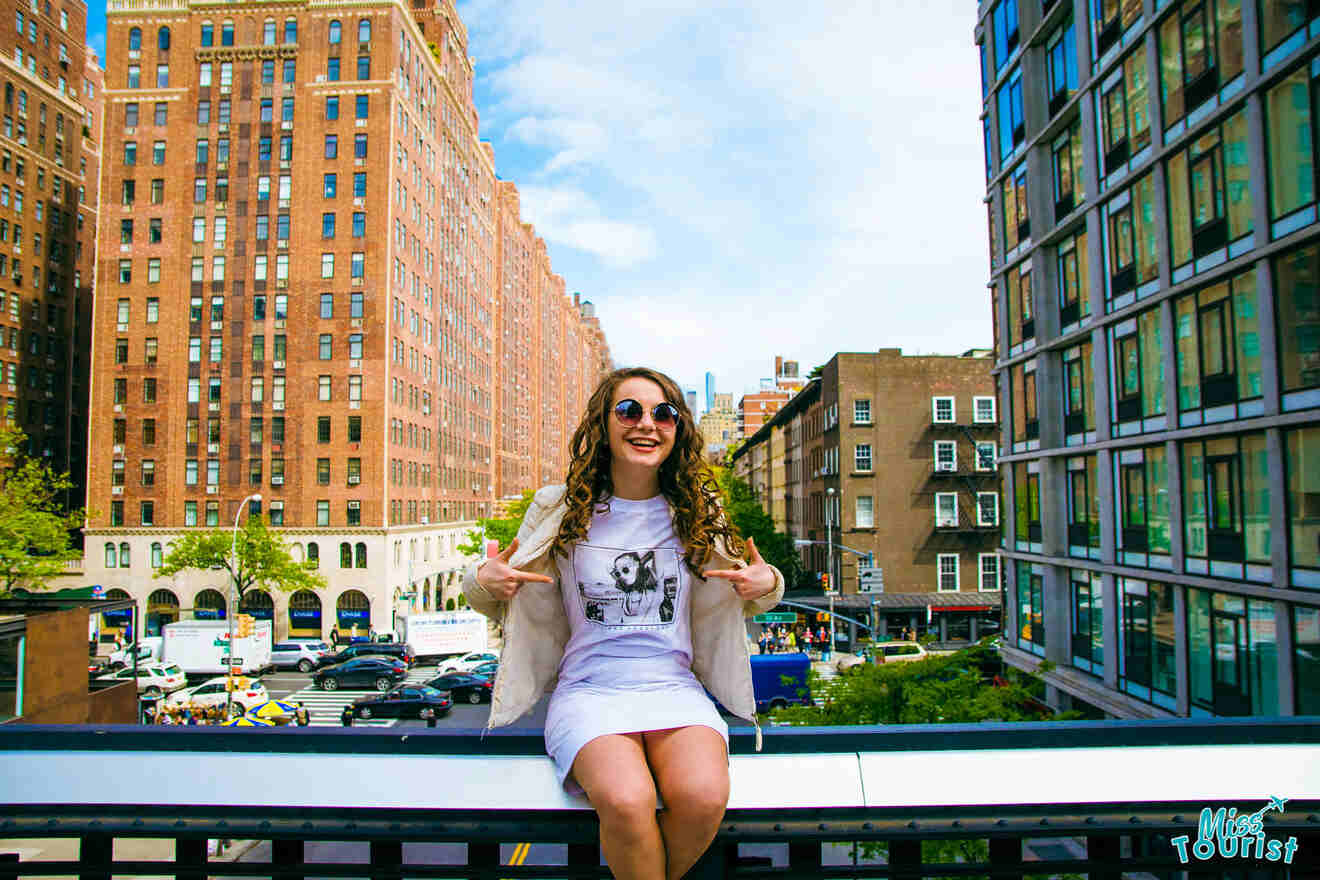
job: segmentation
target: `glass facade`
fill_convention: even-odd
[[[1004,635],[1008,662],[1032,670],[1042,658],[1091,676],[1090,687],[1074,690],[1075,674],[1051,680],[1058,690],[1088,700],[1097,685],[1134,716],[1320,713],[1320,201],[1317,154],[1320,96],[1320,4],[1288,0],[1093,0],[1075,7],[1021,0],[1017,5],[985,4],[976,35],[987,58],[984,91],[996,386],[1006,413],[998,446],[1006,529],[1001,549],[1007,609],[1018,616]],[[1030,25],[1019,39],[1013,13]]]

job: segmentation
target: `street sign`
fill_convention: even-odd
[[[876,567],[859,567],[859,593],[884,593],[883,569]]]
[[[798,616],[796,613],[788,612],[771,612],[754,615],[753,621],[759,623],[796,623]]]

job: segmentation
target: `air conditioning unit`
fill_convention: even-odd
[[[282,485],[284,481],[284,477],[282,476],[273,475],[271,478],[271,485]]]
[[[215,331],[219,331],[223,329],[223,322],[219,321],[210,321],[210,330]]]
[[[348,485],[356,485],[360,483],[360,476],[348,476]]]
[[[354,410],[360,409],[361,405],[361,401],[349,401],[349,409]]]
[[[219,454],[219,444],[215,443],[208,443],[207,450],[209,454]]]
[[[272,403],[272,409],[276,411],[283,411],[285,408],[285,401],[276,401]]]
[[[936,472],[952,472],[956,471],[956,467],[953,461],[936,461]]]
[[[218,487],[214,485],[208,485],[206,488],[206,494],[218,494]]]
[[[113,486],[111,492],[112,490],[112,495],[123,495],[123,486]]]
[[[273,368],[276,370],[284,370],[286,362],[282,360],[273,361]]]

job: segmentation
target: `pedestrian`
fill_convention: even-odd
[[[329,636],[332,647],[337,647],[339,643],[339,631],[337,626],[332,626]]]
[[[352,707],[346,705],[341,714],[341,724],[345,727],[351,727],[353,723],[353,711]]]
[[[310,726],[310,721],[309,712],[303,702],[299,701],[296,705],[295,714],[295,719],[297,726]]]
[[[572,439],[566,486],[546,486],[536,493],[514,541],[498,556],[473,563],[465,573],[464,593],[471,607],[504,624],[505,639],[488,728],[510,724],[532,708],[557,675],[545,721],[545,741],[560,783],[569,793],[584,791],[598,815],[603,856],[616,877],[680,877],[698,860],[718,831],[729,795],[728,730],[710,696],[736,715],[756,722],[750,664],[729,659],[745,653],[746,617],[773,608],[783,595],[783,575],[764,561],[751,540],[742,540],[721,508],[718,489],[682,391],[669,377],[648,368],[629,368],[610,372],[595,389]],[[657,792],[665,806],[657,816]]]
[[[369,627],[368,638],[369,642],[377,642],[377,634],[373,627]]]
[[[767,653],[767,648],[769,639],[767,631],[763,626],[758,639],[758,646],[759,654],[763,655]]]

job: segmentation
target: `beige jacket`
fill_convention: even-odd
[[[476,569],[484,559],[467,566],[462,589],[471,607],[504,625],[504,640],[487,729],[512,723],[532,708],[542,695],[556,687],[559,665],[570,635],[569,622],[562,601],[557,569],[549,551],[567,509],[564,485],[554,485],[536,492],[518,533],[519,547],[510,560],[511,568],[548,575],[554,583],[524,583],[510,601],[497,600],[476,581]],[[725,578],[694,578],[691,607],[692,671],[701,684],[731,713],[754,722],[755,709],[745,617],[775,607],[784,593],[783,575],[775,568],[775,588],[759,600],[743,601]],[[744,567],[744,561],[732,558],[718,546],[704,570]]]

